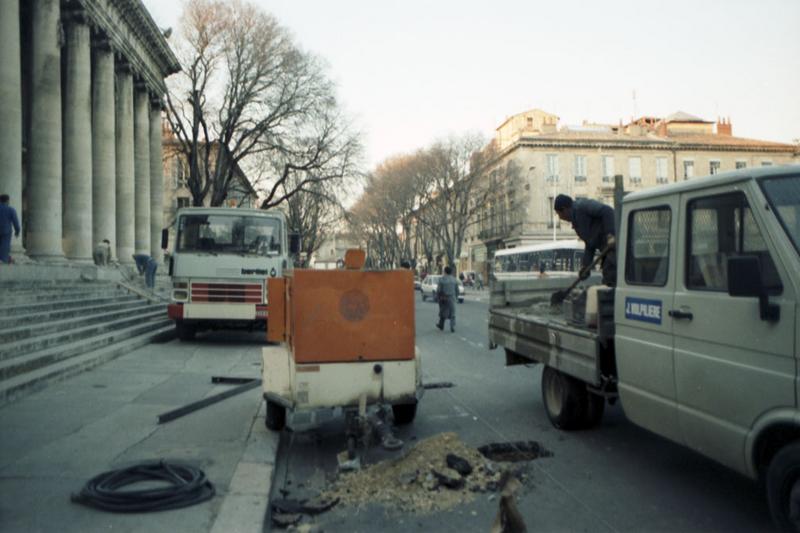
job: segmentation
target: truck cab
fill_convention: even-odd
[[[615,295],[615,352],[618,375],[617,388],[625,413],[635,423],[681,443],[750,477],[774,478],[768,486],[774,516],[799,478],[795,472],[791,481],[774,481],[787,475],[774,467],[791,457],[792,468],[800,470],[800,416],[797,401],[800,319],[797,312],[800,295],[800,166],[753,169],[699,179],[630,194],[623,203],[619,253],[622,260]],[[779,509],[776,520],[787,519]]]
[[[281,277],[290,264],[285,216],[282,212],[235,208],[185,208],[177,211],[175,241],[169,264],[169,273],[172,279],[171,302],[168,307],[169,316],[175,321],[177,335],[182,340],[191,340],[198,330],[219,328],[240,327],[265,329],[268,316],[267,278]]]

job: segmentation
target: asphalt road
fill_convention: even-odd
[[[599,429],[564,433],[551,427],[541,402],[540,367],[504,367],[502,350],[487,350],[487,296],[469,292],[465,303],[457,306],[457,332],[441,332],[434,327],[437,305],[416,300],[417,343],[423,358],[425,382],[451,381],[454,388],[429,390],[422,399],[414,424],[400,429],[397,435],[409,444],[445,431],[455,431],[465,443],[475,447],[492,442],[537,441],[554,455],[524,464],[524,486],[516,499],[529,531],[771,531],[772,527],[765,499],[754,483],[701,456],[633,425],[626,419],[619,405],[608,408]],[[298,420],[298,431],[282,433],[272,497],[304,498],[321,490],[336,476],[336,454],[345,448],[341,418],[318,418],[305,426]],[[489,494],[477,494],[474,501],[442,514],[400,514],[392,508],[375,505],[360,509],[341,505],[306,522],[323,531],[489,531],[497,510],[497,498]],[[393,456],[388,452],[372,449],[364,456],[367,463]]]

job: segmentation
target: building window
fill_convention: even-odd
[[[182,208],[189,207],[190,205],[190,199],[188,198],[177,198],[177,206],[178,208]]]
[[[683,160],[683,167],[684,171],[683,175],[685,181],[693,177],[694,177],[694,160]]]
[[[746,161],[739,160],[735,162],[735,168],[738,169],[742,169],[747,168],[747,164]]]
[[[720,166],[721,164],[719,160],[712,160],[709,164],[709,174],[712,175],[718,174],[720,170]]]
[[[667,174],[668,170],[668,165],[666,157],[656,157],[656,182],[660,184],[668,182]]]
[[[631,183],[637,184],[641,184],[641,157],[631,157],[628,159],[629,163],[629,178]]]
[[[761,164],[762,167],[766,167],[771,166],[774,164],[770,161],[762,161]]]
[[[533,118],[531,117],[527,117],[526,120],[528,130],[533,128]]]
[[[586,156],[582,155],[575,155],[575,182],[584,182],[587,180],[586,173]]]
[[[558,182],[558,177],[559,171],[558,156],[557,154],[547,154],[547,181]]]
[[[603,182],[613,182],[614,170],[614,156],[603,156],[602,161],[602,178]]]

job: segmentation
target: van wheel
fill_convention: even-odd
[[[769,464],[766,481],[768,501],[773,521],[780,531],[800,532],[800,442],[785,447],[778,452]]]
[[[196,327],[186,324],[181,321],[176,321],[176,334],[179,340],[184,341],[190,341],[194,339],[196,332]]]
[[[586,398],[585,418],[583,427],[586,429],[592,429],[599,425],[603,417],[605,405],[605,397],[592,393],[587,391]]]
[[[266,400],[266,409],[265,424],[268,429],[275,431],[280,431],[285,427],[286,419],[286,408],[283,406],[273,401]]]
[[[427,300],[427,298],[423,290],[421,293],[422,302],[426,302]]]
[[[417,408],[417,402],[407,404],[397,404],[392,406],[394,421],[396,425],[406,425],[412,423],[415,417]]]
[[[585,412],[587,408],[587,392],[584,384],[578,380],[545,365],[542,376],[542,396],[547,415],[554,427],[564,430],[580,429],[586,422]]]

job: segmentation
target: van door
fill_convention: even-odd
[[[765,230],[766,217],[775,216],[767,210],[754,181],[721,187],[684,193],[681,198],[680,264],[671,321],[675,338],[675,376],[680,424],[687,444],[698,451],[733,468],[745,472],[745,440],[756,419],[771,409],[781,406],[795,406],[794,324],[796,295],[791,284],[781,282],[790,279],[775,250],[774,236]],[[768,288],[770,302],[780,306],[780,318],[776,322],[760,318],[758,298],[731,297],[727,291],[727,258],[736,255],[750,255],[759,257],[763,285]]]
[[[635,423],[674,440],[680,440],[674,378],[672,321],[665,313],[673,307],[673,295],[675,280],[675,261],[678,195],[670,195],[625,205],[621,244],[625,249],[615,296],[615,347],[620,400],[627,416]]]

